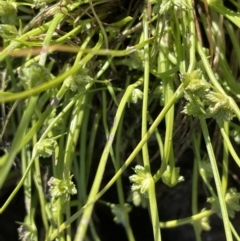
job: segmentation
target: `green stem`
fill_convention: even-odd
[[[189,217],[176,220],[164,222],[161,222],[160,225],[161,228],[172,228],[179,227],[179,226],[191,223],[193,223],[202,219],[203,218],[211,216],[214,212],[211,210],[207,210],[191,216]]]
[[[171,107],[183,93],[183,87],[181,84],[174,94],[171,99],[165,106],[155,120],[147,132],[141,140],[127,159],[124,164],[114,176],[97,195],[95,201],[99,199],[116,181],[131,163],[137,155],[142,148],[142,147],[154,132],[157,127],[163,119]],[[153,178],[156,183],[155,179],[156,180],[158,180],[158,177],[159,173],[157,172],[154,176]]]
[[[201,136],[199,135],[193,135],[192,137],[193,141],[194,151],[195,156],[194,161],[193,172],[192,191],[192,211],[193,215],[196,215],[198,212],[198,163],[202,162],[201,161],[200,150]],[[201,228],[200,228],[198,223],[193,223],[194,232],[195,232],[196,241],[201,241]]]
[[[87,229],[93,209],[94,203],[97,193],[98,193],[102,178],[105,168],[109,153],[112,147],[113,140],[120,120],[122,114],[126,104],[134,88],[140,84],[141,84],[141,82],[137,82],[134,84],[129,86],[124,95],[120,104],[119,105],[117,112],[114,119],[114,122],[111,129],[109,137],[102,154],[97,171],[95,176],[87,202],[83,211],[83,214],[81,218],[80,222],[78,226],[76,235],[74,240],[76,241],[80,241],[84,240]]]
[[[200,120],[201,126],[205,141],[207,150],[208,152],[210,162],[212,167],[213,175],[217,191],[218,199],[220,206],[224,227],[226,238],[227,241],[232,241],[232,235],[231,230],[229,224],[229,219],[225,201],[223,192],[222,188],[219,174],[215,157],[210,138],[208,131],[206,122],[203,117],[200,117]]]
[[[216,89],[226,97],[228,97],[227,95],[220,84],[218,80],[217,80],[215,75],[210,65],[206,56],[200,43],[198,41],[197,48],[198,52],[200,56],[206,71],[212,83]]]
[[[42,50],[40,54],[39,64],[44,66],[47,58],[48,52],[48,46],[50,45],[52,38],[53,35],[56,29],[59,24],[63,19],[65,16],[65,14],[61,13],[60,13],[55,16],[54,15],[53,22],[52,20],[48,30],[46,34],[46,36],[43,42],[42,46]]]
[[[38,100],[38,96],[35,96],[31,97],[27,106],[26,110],[25,110],[20,123],[16,132],[10,149],[8,154],[1,157],[0,162],[4,164],[0,167],[1,176],[0,179],[0,188],[1,188],[6,179],[7,176],[11,168],[13,163],[16,156],[19,151],[19,143],[21,143],[23,138],[24,138],[25,132],[30,122],[32,117]]]
[[[7,56],[11,55],[11,54],[15,48],[16,49],[20,44],[21,46],[21,40],[27,39],[30,36],[35,36],[44,33],[49,27],[51,23],[52,22],[48,22],[33,30],[28,32],[29,33],[24,34],[21,36],[12,41],[11,42],[0,54],[0,62],[2,62]]]
[[[190,10],[192,11],[187,11],[188,15],[189,33],[189,44],[190,48],[189,53],[189,64],[188,71],[186,72],[190,73],[195,69],[196,61],[195,52],[196,54],[196,34],[195,27],[194,16],[193,11],[195,10]],[[190,8],[194,8],[193,3],[192,5],[193,1],[191,0],[187,0],[187,3]]]
[[[224,138],[223,143],[223,163],[222,180],[222,188],[224,197],[227,191],[228,184],[229,166],[229,151],[228,144],[229,144],[228,140],[225,139],[227,138]],[[225,134],[228,138],[229,134],[229,123],[225,122],[224,123],[222,128],[221,126],[221,133],[223,130]]]
[[[130,224],[129,217],[128,213],[124,207],[125,201],[123,184],[122,183],[122,178],[120,177],[116,182],[118,195],[119,203],[123,211],[124,221],[123,226],[124,224],[125,231],[127,235],[129,241],[135,241],[134,235]],[[120,121],[116,137],[115,153],[115,170],[116,172],[120,169],[121,157],[120,153],[121,154],[123,147],[122,142],[123,144],[122,138],[123,124],[124,122],[123,121],[125,112],[123,112],[123,114],[120,120]]]
[[[225,130],[226,126],[226,123],[223,127],[223,125],[220,125],[220,130],[224,140],[224,148],[227,148],[227,152],[229,151],[236,163],[240,168],[240,159],[238,155],[235,151],[229,138],[228,132],[227,134]],[[227,158],[226,155],[225,158]],[[225,125],[225,129],[224,127]]]
[[[36,157],[35,160],[34,165],[35,163],[35,167],[32,172],[33,172],[33,179],[38,193],[40,204],[41,210],[41,214],[42,220],[45,230],[46,234],[48,231],[49,227],[47,218],[45,210],[46,202],[45,195],[43,189],[40,166],[39,160],[40,159]],[[35,146],[37,142],[37,131],[36,133],[33,137],[33,146]],[[29,174],[28,178],[31,178],[31,174]],[[35,120],[31,123],[35,124]]]
[[[153,232],[155,241],[160,241],[161,239],[161,234],[160,230],[158,226],[159,220],[157,204],[156,200],[155,185],[151,173],[149,157],[147,142],[143,145],[142,150],[144,168],[147,170],[147,175],[150,181],[150,184],[148,190],[150,209]],[[149,44],[144,45],[144,70],[143,93],[142,116],[142,129],[141,134],[142,138],[146,135],[147,131],[148,106],[148,102],[149,80],[149,62],[150,58],[149,57],[150,53],[149,48]],[[148,1],[145,1],[145,7],[143,13],[143,37],[145,41],[149,38],[149,34],[148,15],[149,5]]]

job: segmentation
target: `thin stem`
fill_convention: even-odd
[[[143,161],[144,166],[148,173],[148,178],[150,179],[150,183],[148,191],[149,200],[151,216],[152,226],[153,230],[154,238],[155,241],[160,241],[161,239],[161,235],[160,230],[158,226],[159,221],[157,204],[156,200],[155,185],[151,174],[149,156],[147,142],[143,145],[142,149]],[[142,116],[142,129],[141,134],[142,138],[146,135],[147,131],[148,102],[149,80],[149,65],[150,59],[149,57],[150,53],[149,48],[149,44],[144,45],[144,70],[143,93]],[[148,2],[149,1],[145,1],[145,7],[143,13],[143,37],[146,41],[149,37],[149,33],[148,28],[149,30],[148,19],[148,11],[150,6]]]
[[[152,124],[148,131],[147,132],[135,148],[127,159],[124,164],[114,176],[97,195],[95,201],[99,199],[116,181],[119,177],[131,163],[137,155],[142,148],[142,147],[154,132],[157,127],[163,119],[168,111],[181,95],[183,90],[183,86],[181,84],[179,87],[169,102],[168,102],[160,113]],[[158,180],[158,176],[159,174],[158,172],[153,176],[155,182],[157,182],[155,180]]]
[[[8,154],[1,157],[0,162],[4,164],[1,167],[0,188],[1,188],[9,172],[16,155],[19,151],[19,143],[21,143],[23,138],[25,134],[25,132],[30,122],[36,106],[38,100],[38,96],[34,96],[30,98],[28,105],[25,111],[24,112],[23,116],[16,132],[10,149]],[[2,211],[5,209],[1,210]]]
[[[194,150],[195,156],[194,160],[193,173],[192,192],[192,211],[193,215],[196,215],[198,212],[198,172],[198,162],[199,164],[201,160],[200,153],[200,143],[201,139],[199,134],[198,136],[193,135],[192,140],[193,138]],[[200,229],[198,223],[193,223],[194,233],[195,231],[195,236],[197,241],[201,241],[201,234]]]
[[[206,121],[202,118],[204,117],[200,117],[200,121],[202,130],[204,136],[205,142],[207,149],[210,162],[212,167],[213,175],[217,191],[218,198],[221,210],[223,221],[226,238],[227,241],[232,241],[232,235],[231,230],[229,224],[229,219],[225,201],[224,196],[224,192],[223,194],[221,183],[219,174],[215,157],[210,138],[208,131]]]
[[[223,164],[222,181],[222,186],[223,194],[225,195],[227,191],[228,183],[229,165],[229,151],[228,146],[229,142],[224,138],[223,143]],[[223,129],[227,136],[229,136],[229,123],[225,122],[224,121],[223,128]]]
[[[163,222],[160,223],[160,227],[163,228],[171,228],[176,227],[187,224],[201,220],[203,218],[211,216],[214,212],[211,210],[207,210],[189,217],[181,219],[171,221]]]
[[[110,134],[102,154],[97,171],[95,176],[87,202],[83,211],[83,214],[80,221],[75,238],[75,241],[80,241],[84,240],[88,225],[92,212],[97,193],[98,193],[102,178],[105,168],[109,153],[112,147],[112,145],[117,128],[122,114],[126,104],[134,88],[135,87],[142,83],[141,82],[137,82],[134,84],[129,86],[126,91],[119,105],[118,109],[114,118],[114,121],[112,127],[110,131]]]

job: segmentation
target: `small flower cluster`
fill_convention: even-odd
[[[168,164],[166,171],[165,171],[162,176],[162,180],[167,186],[172,187],[176,185],[180,182],[184,181],[184,177],[179,175],[180,169],[181,168],[176,167],[175,166],[172,170]]]
[[[230,188],[226,194],[225,197],[226,205],[227,203],[228,215],[232,218],[236,217],[235,216],[235,212],[236,212],[240,211],[240,193],[236,191],[238,190],[235,188]]]
[[[89,75],[89,70],[87,69],[81,69],[76,75],[72,75],[68,77],[65,81],[65,83],[66,87],[70,89],[70,90],[74,92],[79,91],[85,91],[85,86],[93,80]]]
[[[16,27],[14,25],[4,24],[0,24],[0,36],[5,39],[11,40],[16,38],[18,34]]]
[[[207,215],[203,217],[202,218],[195,221],[194,222],[195,226],[196,224],[195,228],[196,227],[198,232],[201,233],[203,231],[207,231],[211,230],[210,222],[209,217],[210,219],[210,215]],[[201,213],[203,213],[208,210],[205,208],[201,210]]]
[[[49,191],[51,196],[51,198],[53,201],[53,202],[57,200],[59,198],[61,198],[63,202],[65,202],[69,201],[70,197],[70,195],[73,195],[77,193],[77,188],[76,190],[75,185],[71,180],[73,176],[72,176],[67,180],[61,180],[53,177],[52,176],[48,182],[48,186],[50,187]]]
[[[17,229],[18,233],[19,240],[24,241],[34,241],[36,240],[35,236],[36,238],[36,230],[32,227],[29,225],[22,223],[21,223],[22,225]]]
[[[143,93],[140,89],[136,88],[132,91],[132,93],[129,99],[130,102],[135,104],[139,101],[138,100],[143,98]]]
[[[48,5],[48,0],[33,0],[34,6],[36,8],[42,8],[46,7],[47,3]]]
[[[133,53],[129,55],[130,56],[121,62],[123,63],[129,67],[131,69],[137,69],[142,70],[144,65],[144,52],[141,48],[140,50],[137,50]]]
[[[225,200],[229,217],[234,219],[236,211],[237,212],[240,211],[240,193],[236,191],[238,190],[235,188],[229,188],[225,196]],[[210,203],[211,203],[212,207],[212,211],[213,209],[218,215],[218,216],[222,218],[222,216],[220,208],[219,201],[213,197],[211,197],[206,200]]]
[[[130,182],[133,183],[132,188],[131,186],[132,191],[136,191],[139,190],[141,194],[143,194],[147,195],[147,193],[149,185],[149,178],[148,178],[146,169],[142,166],[138,165],[133,169],[136,174],[133,175],[129,177]]]
[[[204,159],[201,163],[200,167],[200,171],[206,178],[210,179],[214,176],[213,175],[211,164],[209,161],[205,160]]]
[[[237,144],[240,144],[240,129],[237,125],[235,128],[235,125],[233,130],[231,130],[230,135],[234,140]]]
[[[35,146],[35,148],[37,156],[42,156],[40,157],[46,158],[51,156],[57,144],[57,142],[52,138],[47,138],[43,140],[44,141],[38,142]]]
[[[3,24],[10,26],[15,24],[16,22],[17,15],[17,11],[16,4],[12,1],[0,1],[0,19]]]
[[[150,3],[155,4],[154,8],[153,10],[155,14],[157,14],[159,13],[160,15],[172,13],[170,12],[174,10],[173,8],[181,9],[185,10],[186,9],[190,9],[188,5],[187,5],[185,1],[179,0],[149,0]]]
[[[125,226],[126,222],[124,213],[129,213],[131,210],[131,205],[127,203],[125,203],[124,206],[113,204],[111,204],[111,211],[114,216],[114,222],[118,223],[119,224],[123,224],[121,225]]]
[[[205,118],[214,118],[219,123],[226,121],[230,121],[233,117],[233,112],[228,97],[218,92],[213,91],[213,87],[204,79],[201,70],[196,70],[190,73],[181,74],[180,78],[183,84],[184,90],[184,95],[187,102],[186,106],[184,108],[183,113],[190,115],[197,116],[201,116]]]
[[[205,216],[207,217],[202,217],[204,218],[200,219],[200,226],[201,230],[206,231],[212,230],[211,229],[209,217],[211,216]],[[204,209],[200,212],[204,212],[206,210]]]
[[[150,182],[149,178],[148,178],[146,169],[142,166],[138,165],[133,169],[136,174],[131,175],[129,178],[129,179],[132,184],[131,188],[132,198],[131,198],[135,206],[139,206],[141,203],[144,207],[145,206],[144,204],[146,200],[147,197],[148,199],[148,190]]]
[[[146,195],[142,195],[139,190],[135,190],[137,191],[132,191],[130,192],[127,200],[128,202],[132,202],[136,207],[137,205],[137,207],[141,205],[142,208],[146,208],[148,203],[148,196]]]
[[[39,85],[50,80],[51,78],[50,72],[43,66],[37,63],[35,63],[31,65],[30,66],[21,68],[19,72],[19,76],[25,89],[31,89],[31,88]]]

